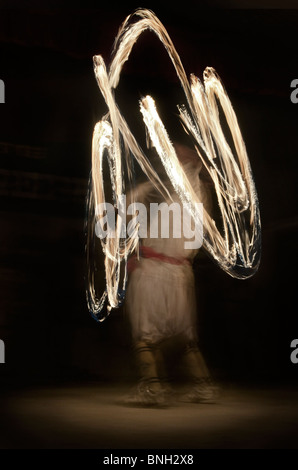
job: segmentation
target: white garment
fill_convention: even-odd
[[[128,312],[132,328],[132,332],[134,340],[142,340],[155,343],[159,341],[179,334],[184,333],[187,338],[193,339],[195,334],[195,322],[196,304],[193,273],[191,266],[183,265],[172,265],[159,260],[142,258],[138,263],[140,265],[131,273],[128,286],[126,299]]]
[[[130,275],[126,296],[126,305],[132,329],[133,337],[135,341],[141,340],[154,343],[179,334],[184,334],[187,339],[194,340],[196,336],[196,299],[192,261],[198,250],[185,249],[185,238],[173,238],[170,231],[170,238],[142,238],[142,246],[151,248],[156,252],[170,257],[190,260],[182,264],[174,264],[153,258],[141,258],[135,262],[136,267]],[[148,208],[148,203],[152,194],[152,184],[148,182],[138,186],[137,202],[144,202]],[[193,165],[184,168],[191,171],[191,181],[195,190],[199,191],[198,166],[195,173]],[[178,201],[176,194],[173,200]]]

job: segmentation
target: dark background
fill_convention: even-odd
[[[101,2],[72,2],[72,8],[61,7],[61,2],[27,2],[19,9],[17,2],[0,2],[0,78],[5,82],[5,104],[0,104],[0,207],[1,215],[0,250],[0,337],[5,343],[6,363],[0,365],[0,386],[23,386],[39,383],[94,380],[105,382],[134,380],[135,374],[129,332],[122,309],[113,312],[104,323],[98,324],[90,316],[86,308],[84,278],[84,233],[85,197],[91,158],[91,143],[93,128],[106,110],[93,73],[92,55],[102,54],[108,64],[114,38],[123,19],[139,5],[105,5]],[[221,76],[236,111],[250,158],[259,196],[262,221],[263,252],[260,270],[252,279],[241,281],[230,278],[206,257],[196,264],[199,329],[202,348],[213,372],[221,379],[252,384],[263,382],[280,384],[297,381],[298,365],[290,362],[290,342],[298,337],[296,305],[297,222],[296,185],[298,104],[290,102],[291,81],[298,77],[298,10],[277,8],[294,7],[294,2],[241,2],[243,9],[234,9],[236,2],[188,2],[188,9],[184,9],[175,2],[151,7],[166,27],[181,57],[188,76],[192,71],[201,78],[205,66],[213,66]],[[181,95],[169,60],[155,37],[146,32],[139,40],[125,69],[117,94],[120,105],[132,126],[137,115],[139,96],[149,92],[156,98],[162,116],[174,115],[176,103],[181,102]]]

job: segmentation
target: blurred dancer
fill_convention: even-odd
[[[131,326],[134,345],[140,379],[136,389],[127,400],[128,404],[139,406],[151,406],[166,405],[170,396],[166,378],[166,372],[160,346],[164,340],[175,337],[182,338],[184,345],[184,357],[188,373],[192,382],[191,390],[182,397],[182,401],[205,403],[210,403],[215,401],[217,394],[217,388],[214,384],[202,355],[198,347],[196,328],[196,301],[194,277],[192,263],[198,249],[185,249],[185,243],[186,239],[183,235],[183,230],[180,238],[173,238],[173,219],[170,225],[169,238],[150,238],[150,224],[160,222],[155,220],[150,220],[148,227],[148,236],[140,239],[139,256],[134,255],[129,259],[128,268],[130,274],[126,298],[126,306]],[[202,165],[194,151],[184,146],[175,144],[177,155],[196,193],[200,197],[200,201],[207,207],[208,203],[207,192],[199,176]],[[148,214],[150,203],[155,202],[177,202],[182,205],[173,188],[168,188],[173,200],[161,200],[161,196],[149,180],[136,188],[136,201],[145,204]]]

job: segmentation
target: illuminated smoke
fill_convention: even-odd
[[[170,197],[168,191],[130,130],[116,103],[113,90],[117,87],[123,66],[141,33],[148,29],[156,34],[168,53],[185,94],[186,104],[178,107],[181,122],[196,150],[197,158],[203,162],[213,182],[222,219],[220,229],[210,215],[204,208],[204,247],[224,271],[233,277],[243,279],[251,277],[256,271],[260,262],[261,240],[260,218],[256,191],[245,146],[233,108],[219,77],[213,68],[207,66],[203,75],[203,83],[192,74],[188,81],[179,56],[166,30],[154,13],[148,10],[141,9],[126,18],[116,37],[112,61],[108,70],[101,55],[94,56],[94,68],[96,79],[109,111],[95,126],[92,145],[92,169],[87,200],[87,239],[86,246],[88,261],[87,286],[87,299],[89,311],[98,320],[103,320],[112,308],[118,307],[124,295],[127,277],[126,266],[127,257],[138,248],[138,238],[132,235],[121,239],[121,216],[117,216],[114,237],[107,237],[101,240],[106,274],[106,289],[101,298],[97,296],[95,285],[94,250],[95,226],[99,218],[95,207],[105,202],[103,174],[103,159],[108,158],[114,206],[119,203],[121,196],[133,188],[132,158],[136,159],[145,174],[159,192],[165,197]],[[178,159],[175,149],[159,116],[154,100],[149,95],[140,101],[140,109],[147,133],[181,202],[189,206],[192,217],[196,217],[195,203],[201,202]],[[219,116],[220,106],[233,139],[234,153],[228,144],[222,129]],[[136,200],[132,191],[132,204]],[[127,181],[122,177],[126,170]],[[102,309],[106,303],[108,308]]]

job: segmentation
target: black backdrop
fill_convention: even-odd
[[[122,20],[139,5],[103,6],[102,2],[85,2],[83,9],[77,1],[67,8],[50,1],[40,4],[23,1],[23,8],[12,8],[14,2],[0,2],[0,75],[5,84],[5,103],[0,105],[0,209],[1,213],[0,248],[0,337],[5,343],[6,363],[0,365],[0,384],[20,386],[37,382],[95,379],[105,381],[133,379],[135,374],[130,348],[130,337],[123,310],[116,311],[102,324],[97,324],[89,315],[86,307],[84,285],[84,237],[85,197],[91,158],[91,139],[94,125],[106,111],[93,74],[92,55],[101,53],[108,63],[113,41]],[[188,2],[188,10],[174,4],[169,7],[149,5],[168,29],[188,73],[195,72],[200,78],[205,66],[213,66],[222,78],[236,111],[250,157],[260,201],[263,236],[262,262],[258,274],[246,281],[234,280],[222,272],[206,257],[195,265],[198,288],[198,313],[201,344],[212,369],[223,379],[253,383],[261,381],[280,383],[296,380],[298,367],[290,361],[290,342],[298,337],[295,295],[297,252],[296,172],[298,105],[290,102],[291,80],[298,78],[297,45],[298,10],[278,9],[278,2],[271,2],[272,9],[235,8],[233,2],[212,2]],[[155,39],[145,32],[134,50],[119,87],[119,101],[132,123],[137,115],[138,97],[149,92],[157,98],[162,115],[173,114],[179,95],[169,61]],[[251,2],[243,2],[242,6],[259,6]]]

